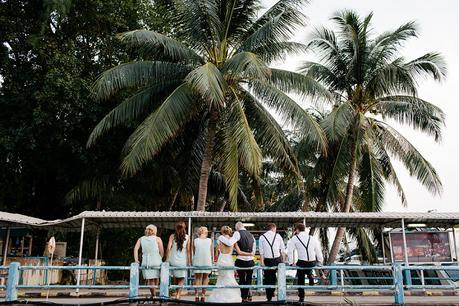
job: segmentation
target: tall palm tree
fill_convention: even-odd
[[[336,14],[332,19],[336,23],[337,32],[322,27],[316,31],[306,46],[318,56],[318,62],[307,61],[302,65],[302,73],[318,81],[330,90],[336,98],[332,112],[322,122],[327,138],[338,142],[338,149],[332,172],[327,197],[336,198],[336,187],[343,175],[347,176],[345,199],[339,211],[348,212],[352,211],[353,192],[357,184],[367,210],[376,211],[381,208],[384,194],[384,182],[393,183],[397,189],[403,204],[406,204],[406,198],[392,163],[393,158],[400,160],[410,174],[434,194],[441,192],[441,182],[434,168],[406,138],[392,126],[387,119],[406,125],[430,135],[437,141],[441,141],[441,128],[444,123],[444,113],[436,106],[418,97],[417,88],[417,79],[421,77],[429,77],[439,81],[445,77],[446,69],[442,57],[437,53],[429,53],[408,62],[400,54],[400,48],[407,39],[417,36],[416,25],[413,21],[405,24],[394,30],[373,37],[371,25],[372,13],[362,19],[356,12],[346,10]],[[334,262],[345,232],[345,228],[338,228],[330,253],[329,262]]]
[[[260,175],[263,156],[270,157],[284,169],[299,174],[294,156],[290,153],[289,144],[279,125],[265,107],[272,108],[294,127],[302,130],[309,140],[317,146],[325,148],[324,135],[318,123],[285,93],[290,92],[317,97],[328,94],[324,88],[309,77],[297,73],[268,67],[270,62],[284,57],[288,53],[304,50],[304,45],[288,41],[294,30],[304,22],[305,18],[299,9],[305,0],[279,0],[258,18],[260,0],[175,0],[170,8],[174,10],[173,31],[175,39],[153,31],[139,30],[118,35],[122,42],[139,54],[138,60],[119,65],[103,73],[93,86],[96,99],[107,99],[123,89],[134,88],[134,92],[100,121],[90,136],[88,145],[93,145],[99,137],[113,127],[140,119],[142,121],[126,142],[122,164],[122,171],[128,175],[134,173],[155,156],[165,144],[180,133],[187,122],[194,120],[206,121],[205,140],[201,167],[197,211],[205,210],[209,174],[213,165],[219,166],[226,179],[231,207],[237,206],[238,178],[240,171],[244,171],[254,178]]]

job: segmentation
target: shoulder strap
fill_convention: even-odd
[[[269,244],[272,254],[273,259],[275,257],[274,254],[273,246],[275,241],[276,237],[277,234],[274,235],[274,239],[273,239],[272,243],[270,242],[264,234],[261,235],[264,237],[266,241]]]
[[[309,252],[309,250],[308,249],[311,238],[312,237],[308,236],[308,240],[306,246],[303,242],[299,237],[298,234],[295,235],[296,237],[303,246],[305,249],[307,256],[307,261],[310,261]]]

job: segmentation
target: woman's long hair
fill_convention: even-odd
[[[183,243],[186,239],[186,226],[185,222],[181,221],[183,222],[178,222],[176,225],[176,231],[175,229],[174,239],[177,245],[177,248],[180,252],[183,248]]]

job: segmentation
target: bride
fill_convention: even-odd
[[[234,267],[234,263],[232,258],[232,254],[234,245],[229,246],[223,243],[220,238],[223,237],[227,238],[229,240],[232,232],[231,228],[227,226],[223,226],[221,229],[221,235],[218,240],[216,251],[218,257],[217,266],[226,267]],[[218,288],[214,289],[209,297],[208,302],[219,303],[240,303],[242,300],[241,296],[241,292],[239,288]],[[219,270],[216,285],[226,287],[238,286],[234,274],[235,271],[232,269],[222,269]]]

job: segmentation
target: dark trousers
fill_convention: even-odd
[[[252,281],[253,270],[249,269],[250,270],[238,269],[237,268],[237,272],[239,277],[239,285],[251,285]],[[255,265],[253,260],[248,261],[237,259],[235,262],[235,266],[238,267],[252,267]],[[247,298],[251,296],[250,289],[246,288],[241,288],[241,294],[242,300],[247,300]]]
[[[305,276],[307,276],[309,280],[309,286],[314,286],[313,270],[312,268],[317,264],[316,263],[315,261],[310,261],[298,260],[296,264],[299,267],[306,268],[310,268],[312,269],[303,269],[297,270],[297,284],[303,286],[305,285]],[[298,291],[298,295],[300,299],[304,299],[304,289],[299,288]]]
[[[275,285],[277,282],[277,269],[275,270],[264,270],[264,275],[263,284],[266,285]],[[278,266],[279,263],[281,263],[281,259],[279,256],[278,258],[274,258],[270,259],[265,257],[264,262],[265,266],[270,267]],[[273,288],[267,288],[266,291],[266,296],[268,301],[271,301],[273,296],[274,296],[275,289]]]

